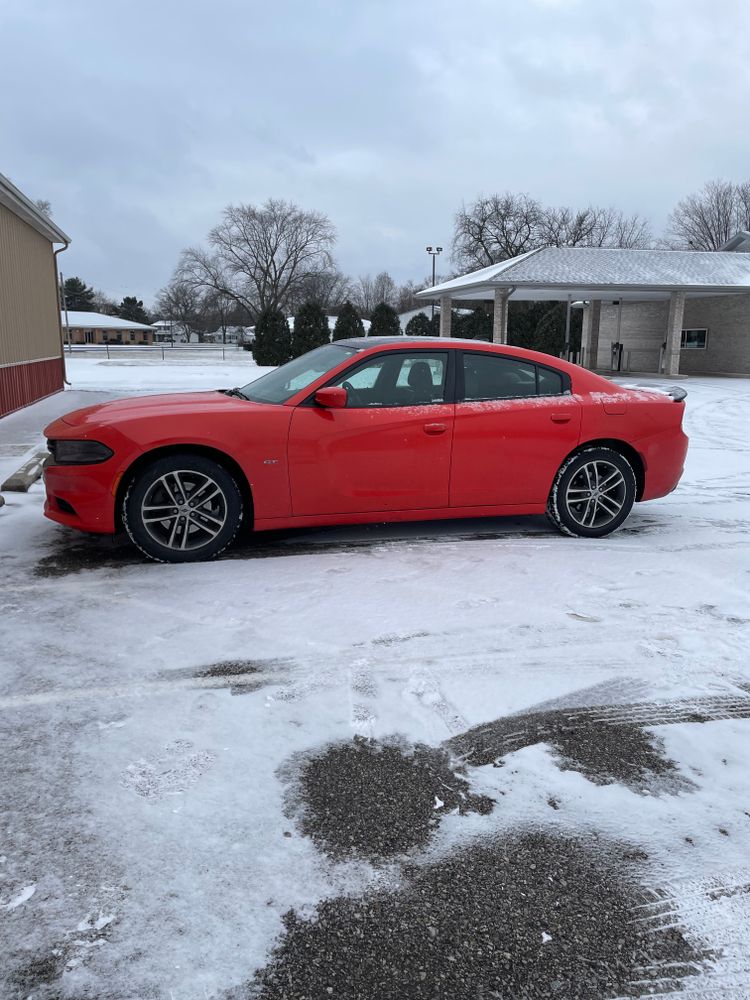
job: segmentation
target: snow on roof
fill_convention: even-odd
[[[44,213],[6,177],[0,173],[0,203],[46,238],[52,243],[70,244],[70,238]]]
[[[729,252],[658,250],[637,250],[613,248],[546,247],[507,260],[419,292],[418,298],[428,298],[445,294],[460,298],[463,292],[474,298],[481,291],[490,296],[495,288],[515,287],[519,292],[547,289],[572,291],[603,289],[668,291],[672,290],[733,291],[750,291],[750,259],[741,254]],[[516,298],[525,298],[524,294],[516,294]]]
[[[68,326],[74,328],[101,329],[137,330],[152,330],[152,326],[143,324],[113,316],[92,312],[67,310]],[[66,314],[63,310],[61,314],[63,328],[66,323]]]

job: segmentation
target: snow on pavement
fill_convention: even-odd
[[[405,853],[428,881],[483,845],[528,831],[625,846],[649,902],[640,903],[649,926],[677,926],[700,959],[696,974],[680,980],[684,996],[750,997],[750,777],[746,764],[750,679],[750,380],[691,379],[687,382],[690,449],[684,481],[673,496],[637,507],[623,529],[603,541],[563,539],[537,518],[294,532],[236,550],[229,559],[190,567],[147,564],[43,520],[39,485],[26,496],[8,494],[0,515],[3,656],[0,680],[4,774],[0,855],[3,996],[196,998],[250,995],[247,985],[281,941],[290,943],[277,968],[291,969],[300,927],[285,940],[282,918],[292,907],[305,927],[319,929],[315,907],[401,888],[408,879],[397,854],[378,859],[376,829],[372,851],[328,856],[315,837],[315,802],[303,796],[307,766],[334,746],[416,745],[463,753],[471,795],[494,799],[494,809],[460,811],[437,766],[425,772],[424,807],[431,836]],[[599,738],[585,706],[598,706],[607,755],[627,738],[617,766],[637,757],[633,780],[591,771],[565,730],[583,717],[589,739]],[[91,359],[74,359],[87,393],[146,388],[143,369],[120,365],[98,383]],[[0,422],[0,446],[27,439],[64,399],[56,397]],[[462,741],[475,727],[491,724],[496,756],[472,759]],[[243,378],[206,368],[181,387],[239,384]],[[553,962],[560,933],[534,927],[533,939]],[[535,734],[520,739],[508,715],[534,712]],[[371,812],[393,776],[367,778]],[[327,771],[333,801],[343,771]],[[172,368],[161,376],[165,389],[181,381]],[[267,971],[263,996],[279,996]],[[9,909],[33,885],[34,895]]]

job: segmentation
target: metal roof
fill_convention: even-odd
[[[68,236],[6,177],[0,173],[0,203],[46,238],[52,243],[70,244],[71,240]]]
[[[733,252],[717,252],[569,247],[545,247],[510,259],[420,291],[417,297],[425,299],[447,295],[456,299],[479,299],[492,297],[496,289],[514,289],[514,299],[561,299],[569,295],[582,299],[615,297],[632,299],[665,298],[673,291],[683,291],[688,295],[750,292],[750,255]]]

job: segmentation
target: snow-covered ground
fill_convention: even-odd
[[[416,869],[453,864],[473,847],[530,830],[592,844],[623,844],[647,897],[640,912],[646,926],[676,928],[701,959],[678,987],[689,997],[750,997],[750,655],[750,379],[689,379],[686,427],[691,443],[685,476],[676,494],[636,508],[623,530],[602,541],[564,539],[539,518],[293,532],[243,546],[219,562],[189,566],[148,565],[131,553],[84,539],[43,519],[41,485],[25,496],[8,494],[0,515],[1,653],[0,996],[158,998],[177,1000],[254,995],[246,985],[284,938],[283,916],[291,908],[321,934],[320,901],[397,890],[413,878],[394,849],[330,850],[316,831],[316,786],[306,771],[312,759],[357,736],[389,746],[392,736],[465,758],[470,792],[496,804],[461,814],[440,779],[429,789],[429,822],[407,854]],[[260,373],[253,365],[145,366],[72,358],[72,391],[0,421],[0,476],[33,444],[51,416],[113,392],[237,385]],[[370,835],[399,799],[396,777],[389,796],[351,773],[332,795],[361,795]],[[307,965],[357,964],[335,937]],[[546,962],[561,945],[551,917],[533,930]],[[404,989],[404,996],[443,996],[427,967],[424,991]],[[640,979],[677,977],[660,959]],[[266,983],[263,997],[302,996],[289,981],[287,993]],[[638,995],[640,986],[618,992],[560,993],[564,996]],[[365,996],[336,986],[322,986],[320,996]]]

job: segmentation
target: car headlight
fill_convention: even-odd
[[[102,463],[113,455],[113,451],[108,447],[100,442],[89,440],[75,440],[64,439],[60,440],[48,440],[48,448],[52,455],[54,465],[86,465]]]

